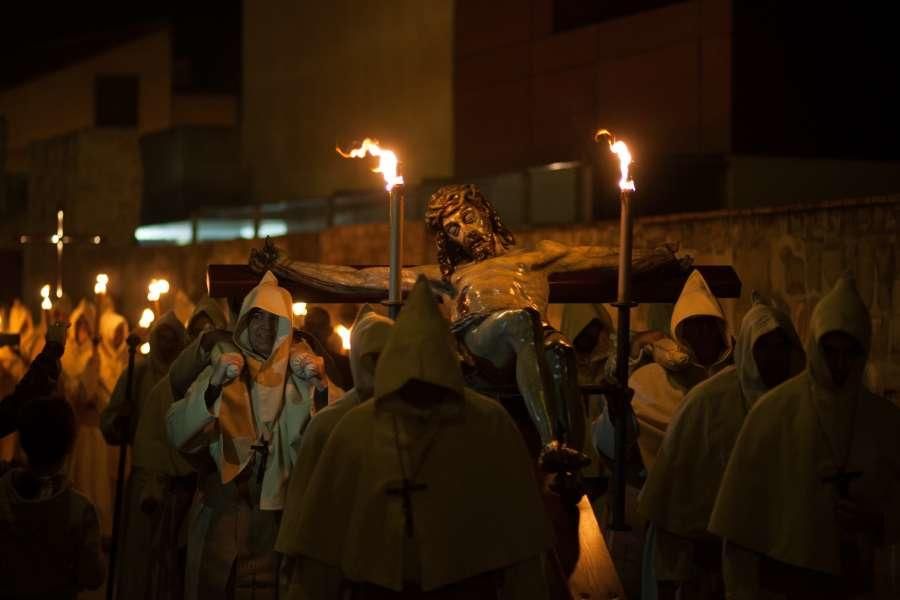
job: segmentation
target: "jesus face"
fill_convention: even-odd
[[[492,224],[482,210],[470,203],[463,202],[460,207],[444,216],[442,223],[444,233],[454,242],[474,261],[480,261],[491,257],[496,254]]]

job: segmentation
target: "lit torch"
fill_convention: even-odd
[[[49,311],[52,310],[53,305],[50,299],[50,284],[46,284],[40,289],[40,294],[42,298],[41,308],[44,312],[45,321],[49,315]]]
[[[617,156],[620,164],[620,238],[617,307],[618,311],[616,361],[616,376],[618,391],[618,408],[614,417],[615,437],[615,466],[614,475],[613,530],[627,530],[624,511],[625,505],[625,453],[627,441],[627,424],[630,420],[632,391],[628,387],[628,363],[630,348],[630,311],[633,304],[630,297],[632,244],[632,231],[633,227],[630,203],[632,193],[635,189],[634,181],[629,177],[629,167],[632,161],[631,153],[623,141],[615,139],[611,132],[605,129],[600,129],[594,134],[595,142],[602,137],[608,138],[610,151]]]
[[[392,318],[396,318],[402,303],[402,264],[404,217],[404,179],[398,172],[399,160],[394,152],[380,147],[377,140],[366,138],[359,146],[346,152],[336,147],[337,152],[344,158],[362,158],[368,155],[379,158],[379,165],[371,171],[383,175],[389,197],[390,215],[390,243],[389,262],[390,278],[387,304]]]
[[[139,327],[144,329],[148,329],[155,319],[155,315],[153,311],[149,308],[145,308],[142,313],[141,317],[139,321]]]
[[[307,302],[292,302],[292,313],[294,317],[294,326],[297,327],[301,325],[303,317],[307,314]]]
[[[148,286],[147,300],[154,303],[154,307],[158,315],[160,312],[160,299],[162,295],[168,293],[170,289],[170,285],[168,281],[164,279],[152,279]]]
[[[351,347],[350,342],[351,330],[345,326],[341,324],[334,328],[334,332],[340,337],[342,344],[342,348],[345,352],[350,350]]]
[[[109,281],[108,275],[104,273],[101,273],[96,276],[94,285],[95,303],[97,307],[96,314],[96,321],[94,330],[96,333],[95,335],[99,341],[100,324],[101,314],[105,311],[107,288]]]

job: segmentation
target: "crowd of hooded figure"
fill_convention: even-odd
[[[329,328],[294,329],[291,295],[267,272],[228,319],[217,301],[202,300],[185,325],[170,312],[156,320],[150,332],[150,354],[136,362],[128,388],[127,320],[109,309],[100,318],[86,301],[57,323],[33,326],[26,308],[14,304],[6,321],[20,337],[18,349],[0,348],[5,389],[0,407],[0,450],[7,469],[0,480],[0,597],[72,597],[104,582],[104,541],[111,541],[119,445],[130,447],[114,584],[118,598],[202,599],[561,598],[569,594],[553,582],[555,542],[540,476],[518,425],[500,403],[467,387],[447,322],[426,280],[417,282],[395,322],[369,304],[360,308],[350,332],[349,377],[342,374]],[[864,373],[871,341],[871,319],[850,277],[842,277],[814,309],[805,350],[789,317],[774,302],[755,296],[733,340],[723,310],[698,271],[693,271],[672,310],[668,333],[632,332],[629,386],[633,391],[626,512],[630,531],[612,531],[608,495],[593,489],[590,497],[628,598],[898,598],[895,546],[900,536],[900,408],[866,390]],[[603,305],[565,305],[560,328],[577,352],[579,383],[593,385],[613,378],[615,331]],[[587,469],[592,477],[614,466],[614,429],[604,397],[587,398],[595,463]]]

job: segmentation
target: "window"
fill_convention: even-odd
[[[613,19],[651,10],[678,3],[680,0],[553,0],[554,33],[559,33]]]
[[[138,104],[139,78],[135,75],[102,75],[95,78],[95,126],[100,127],[138,127]]]

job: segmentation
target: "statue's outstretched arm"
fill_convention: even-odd
[[[553,272],[559,272],[603,268],[617,268],[619,260],[618,248],[610,246],[569,246],[550,241],[541,241],[534,252],[538,254],[538,266],[542,266]],[[632,249],[632,271],[637,273],[670,264],[680,264],[686,259],[680,259],[675,254],[676,247],[672,245],[664,245],[651,249]]]
[[[268,240],[262,249],[252,249],[249,264],[256,271],[261,273],[269,269],[279,278],[305,284],[327,291],[346,292],[380,290],[387,290],[389,286],[389,269],[385,267],[356,268],[347,266],[316,263],[292,260]],[[440,268],[436,265],[426,265],[402,269],[402,288],[411,290],[419,274],[424,274],[431,282],[436,291],[447,294],[453,289],[441,280]]]

